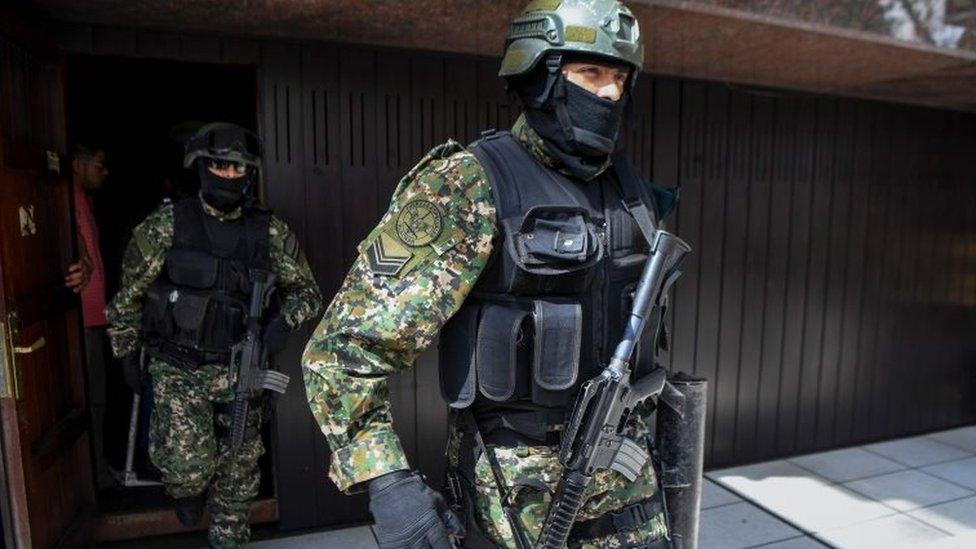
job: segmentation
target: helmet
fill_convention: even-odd
[[[203,125],[186,141],[183,165],[189,169],[198,158],[208,158],[245,164],[256,169],[261,167],[261,142],[255,134],[235,124],[223,122],[217,122]]]
[[[643,44],[637,20],[630,10],[618,0],[533,0],[510,25],[499,76],[507,78],[526,74],[533,70],[547,54],[557,52],[602,57],[614,62],[627,64],[633,68],[633,82],[643,63]]]

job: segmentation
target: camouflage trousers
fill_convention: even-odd
[[[231,402],[234,398],[227,377],[227,367],[220,365],[204,365],[194,369],[180,368],[155,359],[149,363],[149,371],[152,375],[155,403],[150,425],[150,459],[159,470],[168,495],[177,498],[209,493],[208,505],[212,518],[208,533],[209,541],[214,547],[233,548],[245,546],[250,538],[249,516],[250,504],[257,494],[260,480],[258,460],[264,451],[260,436],[247,436],[232,461],[228,453],[228,439],[215,437],[215,423],[221,433],[229,433],[231,418],[229,407],[218,405]],[[253,433],[261,426],[261,407],[251,406],[248,412],[248,428]]]
[[[488,449],[494,452],[506,484],[519,508],[519,512],[530,539],[537,539],[549,507],[550,494],[554,492],[563,469],[557,458],[558,448],[547,446],[494,447],[489,444]],[[657,491],[656,475],[650,460],[634,483],[615,471],[599,471],[593,478],[585,494],[577,522],[593,519],[653,496]],[[499,495],[487,456],[481,455],[474,466],[474,518],[483,534],[500,546],[512,548],[516,546],[510,526],[502,511]],[[619,548],[636,547],[668,536],[665,513],[659,513],[634,529],[601,538],[571,541],[569,548]],[[643,433],[643,421],[634,426],[636,433]],[[459,438],[452,436],[451,444],[458,443]],[[447,457],[452,458],[450,445]]]

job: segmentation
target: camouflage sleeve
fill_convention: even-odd
[[[452,141],[430,152],[400,183],[389,208],[378,225],[359,246],[360,254],[306,347],[302,361],[309,405],[332,450],[329,476],[347,494],[364,489],[363,482],[391,471],[410,468],[391,422],[387,376],[410,367],[418,354],[429,345],[445,322],[459,309],[487,262],[495,232],[495,211],[487,178],[476,158]]]
[[[305,322],[317,316],[322,306],[322,297],[305,256],[300,247],[297,237],[287,224],[276,217],[272,216],[270,227],[270,241],[272,269],[277,276],[277,289],[279,297],[280,311],[291,328],[295,329]]]
[[[120,357],[137,350],[140,338],[140,328],[142,313],[142,299],[149,285],[156,279],[164,265],[166,253],[172,245],[173,233],[173,208],[171,204],[164,204],[150,215],[134,229],[124,255],[119,290],[108,305],[105,312],[109,323],[108,333],[114,356]]]

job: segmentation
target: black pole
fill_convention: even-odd
[[[664,490],[674,549],[697,549],[701,495],[703,484],[702,480],[707,389],[707,380],[679,373],[668,381],[685,396],[681,411],[668,406],[663,400],[659,402],[657,413],[657,446],[661,462],[662,476],[661,483]]]

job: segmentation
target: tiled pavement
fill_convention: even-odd
[[[708,472],[703,494],[699,549],[815,549],[827,546],[845,549],[896,549],[908,546],[941,549],[976,548],[976,426],[921,436],[734,468]],[[345,549],[372,549],[377,546],[369,526],[256,542],[250,546],[259,549],[286,549],[312,547],[341,547]]]
[[[821,547],[825,545],[847,549],[899,548],[903,547],[976,548],[976,426],[920,436],[710,472],[703,505],[700,545],[703,549],[730,549],[756,547]]]

